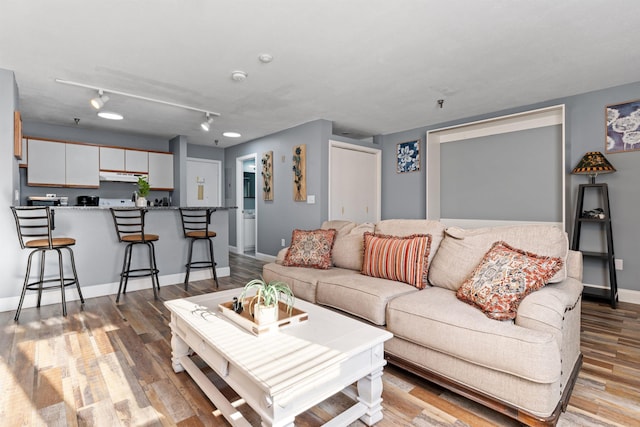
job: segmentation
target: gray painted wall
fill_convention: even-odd
[[[256,195],[256,205],[258,226],[257,247],[256,251],[263,254],[276,255],[281,248],[280,242],[282,238],[289,245],[293,229],[316,229],[328,216],[328,155],[329,140],[341,141],[359,145],[376,146],[375,144],[355,140],[345,137],[332,135],[332,123],[325,120],[317,120],[236,146],[225,149],[225,178],[226,182],[225,193],[227,206],[236,206],[236,158],[253,153],[257,154],[256,181],[261,189],[261,159],[264,152],[273,151],[274,157],[273,171],[274,183],[274,200],[267,202],[263,200],[261,190]],[[307,144],[307,195],[315,195],[316,203],[293,202],[292,163],[293,147],[300,144]],[[230,212],[229,240],[232,246],[236,246],[236,224]]]
[[[13,286],[6,284],[15,282],[19,288],[22,284],[21,277],[25,274],[23,269],[25,264],[22,260],[23,255],[20,248],[16,234],[14,219],[9,207],[13,204],[13,192],[19,187],[18,168],[18,162],[13,155],[14,119],[14,111],[19,109],[18,100],[18,91],[13,72],[4,69],[0,69],[0,123],[0,169],[4,177],[0,181],[0,234],[4,241],[0,248],[0,269],[5,280],[0,288],[0,298],[14,294]]]
[[[397,143],[421,139],[421,153],[425,153],[425,135],[428,130],[560,104],[565,104],[566,124],[565,166],[566,180],[566,211],[565,215],[569,236],[571,237],[578,184],[587,182],[587,177],[569,175],[586,151],[605,151],[604,106],[640,98],[640,82],[560,99],[556,99],[545,102],[458,120],[377,137],[381,141],[383,150],[382,218],[424,218],[426,214],[426,170],[424,166],[419,173],[395,174],[395,151]],[[624,270],[617,272],[619,288],[640,291],[640,228],[637,223],[640,204],[640,151],[605,155],[619,172],[598,177],[596,182],[606,182],[609,186],[614,241],[616,258],[624,259]],[[584,283],[604,285],[605,272],[600,261],[588,259],[585,262]],[[584,236],[581,248],[595,249],[603,240],[599,237],[594,239]],[[462,186],[474,176],[460,175],[458,185]],[[449,108],[455,108],[453,99]]]

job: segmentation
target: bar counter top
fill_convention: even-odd
[[[51,209],[79,210],[107,210],[113,207],[131,208],[135,208],[135,206],[74,206],[70,205],[66,206],[60,205],[55,206],[50,206]],[[184,209],[211,209],[214,211],[222,211],[236,209],[238,208],[235,206],[230,207],[220,206],[203,206],[201,207],[182,207]],[[179,206],[147,206],[146,209],[150,211],[155,210],[179,210],[181,207]],[[30,206],[20,206],[23,207],[32,207]]]

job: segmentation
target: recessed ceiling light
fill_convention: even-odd
[[[225,132],[224,131],[223,136],[230,138],[237,138],[241,137],[241,134],[236,132]]]
[[[101,111],[97,113],[98,116],[105,119],[114,120],[121,120],[124,118],[121,114],[113,112],[107,111]]]
[[[258,59],[263,63],[269,63],[273,61],[273,56],[267,53],[266,53],[259,55]]]
[[[232,80],[240,82],[246,80],[248,74],[246,72],[239,70],[235,71],[233,71],[231,75]]]

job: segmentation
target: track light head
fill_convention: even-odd
[[[98,97],[92,98],[90,101],[91,106],[97,110],[100,110],[110,98],[106,95],[104,95],[102,90],[98,90]]]
[[[206,120],[201,123],[201,127],[204,131],[209,132],[210,130],[210,126],[213,121],[213,119],[208,112],[207,114],[206,112]]]

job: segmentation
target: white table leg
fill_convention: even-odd
[[[292,419],[278,421],[277,423],[267,423],[266,424],[264,420],[261,421],[261,427],[295,427],[295,426],[294,422],[295,418],[290,418]]]
[[[383,368],[381,367],[361,379],[357,382],[358,396],[358,401],[365,405],[368,408],[365,414],[359,419],[369,426],[374,424],[383,418],[382,409],[382,395],[383,385],[382,380]]]
[[[174,372],[178,373],[184,371],[184,368],[180,362],[180,357],[186,356],[190,354],[190,347],[172,330],[171,346],[172,348],[172,365]]]

